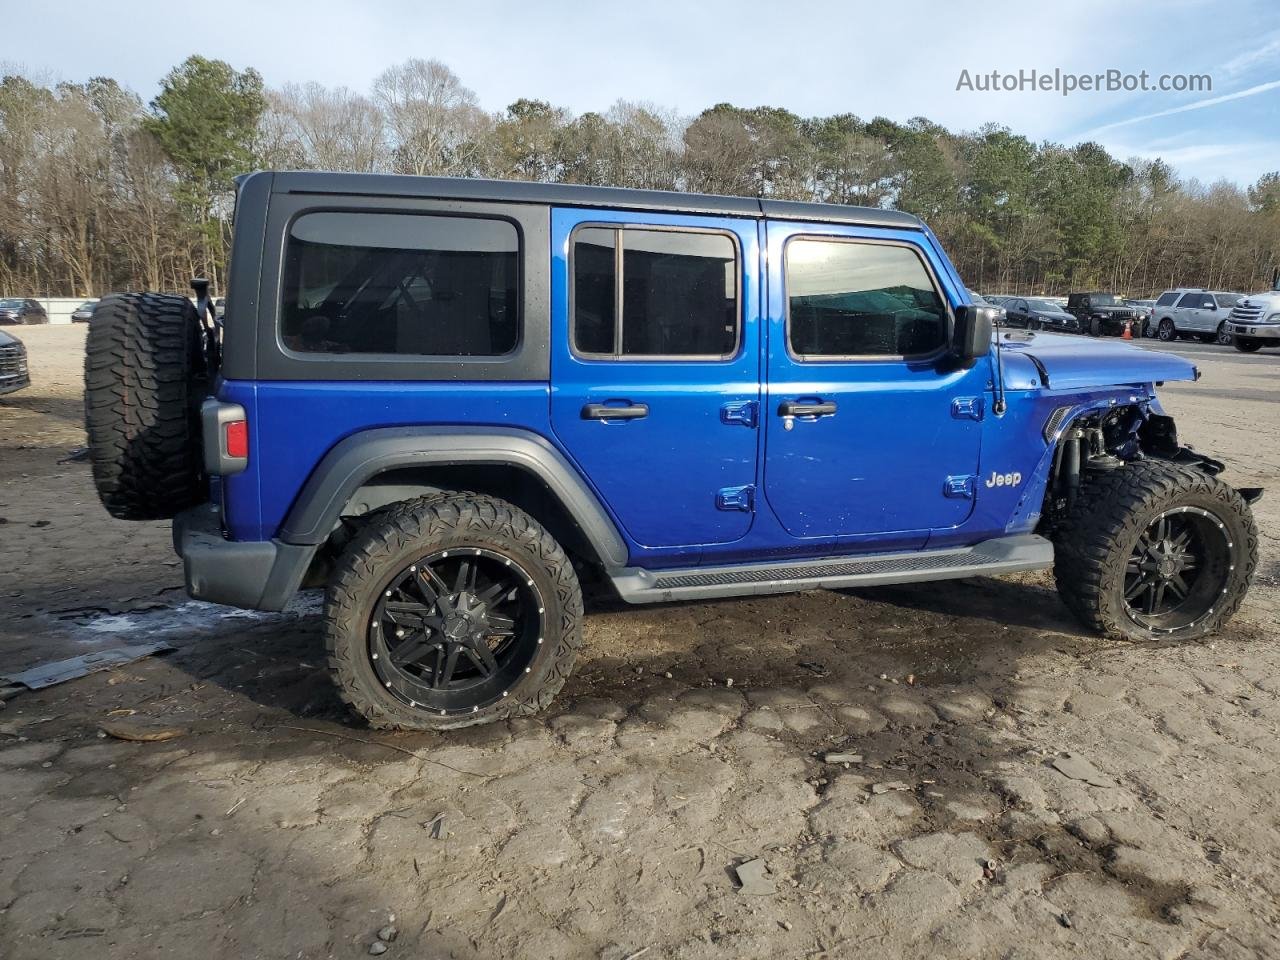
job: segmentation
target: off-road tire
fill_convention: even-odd
[[[1253,353],[1258,351],[1262,346],[1262,342],[1258,339],[1236,336],[1234,338],[1234,344],[1235,349],[1243,353]]]
[[[208,388],[199,322],[194,306],[186,297],[146,293],[107,295],[95,308],[87,337],[85,367],[85,416],[93,478],[101,501],[112,516],[127,520],[166,520],[203,499],[203,469],[199,405]]]
[[[376,729],[443,730],[488,723],[544,710],[566,682],[581,644],[582,594],[572,563],[556,540],[526,512],[505,501],[486,495],[459,492],[438,494],[397,504],[379,512],[351,542],[335,565],[326,594],[323,630],[329,669],[341,699]],[[473,712],[440,716],[409,705],[384,688],[371,666],[369,652],[368,627],[373,606],[389,577],[431,551],[469,547],[486,549],[512,558],[535,580],[546,603],[544,637],[526,675],[501,700]]]
[[[1249,507],[1237,491],[1217,478],[1191,467],[1157,460],[1132,462],[1117,470],[1088,474],[1071,509],[1054,534],[1056,555],[1054,572],[1057,588],[1066,606],[1088,627],[1108,637],[1141,640],[1159,638],[1175,640],[1195,639],[1220,629],[1234,616],[1251,585],[1258,559],[1258,533]],[[1126,564],[1140,535],[1159,513],[1182,505],[1209,511],[1223,524],[1233,546],[1233,566],[1220,600],[1204,618],[1180,630],[1156,631],[1140,625],[1128,615],[1123,600]]]

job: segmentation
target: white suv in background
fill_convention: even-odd
[[[1230,317],[1235,346],[1241,352],[1252,353],[1263,347],[1280,346],[1280,269],[1273,274],[1272,291],[1249,295],[1238,302]]]
[[[1205,342],[1232,343],[1232,334],[1227,319],[1236,303],[1243,296],[1238,293],[1205,290],[1201,288],[1179,288],[1165,292],[1156,300],[1150,321],[1159,340],[1170,342],[1187,335],[1195,335]]]

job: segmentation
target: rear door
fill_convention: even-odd
[[[556,434],[632,540],[643,547],[683,547],[731,542],[747,534],[753,520],[760,368],[759,323],[759,228],[756,220],[570,209],[552,210],[552,423]]]
[[[970,516],[977,491],[981,431],[991,370],[987,358],[965,371],[946,360],[952,307],[964,298],[931,267],[923,234],[818,224],[771,222],[767,225],[768,301],[768,386],[763,408],[766,437],[764,484],[769,505],[789,534],[800,538],[838,536],[846,544],[867,543],[870,547],[919,546],[931,531],[958,527]]]

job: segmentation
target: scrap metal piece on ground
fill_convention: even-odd
[[[775,891],[774,882],[767,876],[765,860],[757,858],[738,865],[734,868],[739,884],[738,892],[745,895],[772,895]]]
[[[0,684],[19,685],[31,690],[38,690],[100,671],[127,664],[154,654],[172,651],[175,647],[163,641],[155,641],[141,644],[127,645],[101,650],[64,660],[41,664],[20,672],[0,675]]]

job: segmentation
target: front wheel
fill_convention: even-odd
[[[1255,339],[1236,336],[1234,340],[1235,349],[1244,353],[1252,353],[1258,351],[1262,345],[1262,341]]]
[[[537,712],[546,707],[567,679],[581,642],[582,595],[570,560],[549,533],[521,509],[491,496],[457,493],[408,501],[376,514],[340,557],[326,597],[324,631],[330,670],[342,699],[376,728],[438,730],[485,723]]]
[[[1157,332],[1158,339],[1164,342],[1171,342],[1177,339],[1177,332],[1172,320],[1166,318],[1160,321]]]
[[[1217,631],[1236,613],[1250,586],[1258,558],[1258,534],[1250,509],[1238,492],[1215,477],[1189,467],[1156,460],[1132,462],[1117,470],[1089,475],[1067,517],[1055,534],[1055,580],[1064,603],[1088,626],[1107,636],[1134,639],[1164,638],[1194,639]]]
[[[1216,342],[1221,345],[1230,345],[1234,342],[1234,337],[1227,322],[1223,321],[1219,325],[1216,336]]]

